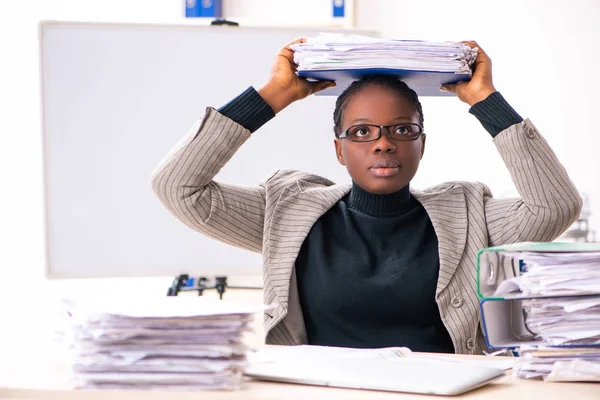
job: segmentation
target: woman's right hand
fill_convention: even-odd
[[[297,67],[293,58],[294,54],[290,46],[294,44],[307,42],[305,38],[301,38],[290,43],[281,49],[278,53],[271,71],[271,76],[267,84],[258,91],[261,96],[272,108],[275,113],[277,113],[293,102],[305,98],[310,95],[330,87],[335,86],[335,82],[329,81],[322,81],[312,82],[300,77],[296,74]]]

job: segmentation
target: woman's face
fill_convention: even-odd
[[[390,139],[388,132],[385,128],[379,139],[371,142],[353,142],[349,138],[335,139],[335,145],[338,161],[346,167],[354,182],[366,191],[376,194],[387,194],[395,192],[401,189],[409,183],[415,175],[424,152],[425,142],[424,134],[412,141],[399,141]],[[419,124],[419,114],[406,98],[394,90],[379,86],[368,86],[353,95],[347,103],[342,113],[342,132],[351,126],[359,124],[369,124],[383,126],[409,122]]]

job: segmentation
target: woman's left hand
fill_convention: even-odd
[[[455,93],[460,100],[472,106],[476,103],[483,100],[496,91],[493,84],[492,73],[492,63],[489,57],[475,41],[464,41],[472,48],[478,47],[477,56],[473,68],[473,73],[471,79],[467,81],[443,85],[440,90]]]

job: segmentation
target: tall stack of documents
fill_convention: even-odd
[[[482,320],[487,343],[492,348],[511,348],[518,349],[520,357],[515,369],[517,376],[525,378],[543,378],[547,380],[600,381],[600,243],[523,243],[508,246],[483,249],[478,256],[478,293],[481,299]]]
[[[294,60],[298,67],[298,72],[301,77],[322,80],[335,80],[338,86],[322,93],[327,94],[338,94],[354,80],[366,75],[375,74],[391,74],[403,80],[420,95],[441,95],[439,89],[442,84],[471,79],[471,67],[477,56],[477,50],[464,43],[405,40],[391,40],[352,35],[332,34],[322,34],[315,38],[309,38],[306,42],[293,45]]]
[[[239,387],[246,364],[246,348],[241,337],[248,329],[253,313],[259,310],[255,307],[198,297],[182,296],[153,299],[144,299],[88,301],[67,304],[66,309],[69,316],[72,336],[73,371],[77,386],[86,389],[170,389],[175,390],[208,389],[234,389]]]
[[[547,381],[600,381],[600,348],[596,347],[560,347],[532,346],[524,345],[519,348],[520,357],[515,370],[518,377],[525,378],[542,378]]]

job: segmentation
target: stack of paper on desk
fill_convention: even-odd
[[[84,303],[70,303],[67,308],[73,326],[73,366],[78,385],[83,388],[104,389],[138,388],[143,389],[207,389],[238,388],[246,363],[246,347],[242,342],[242,335],[248,328],[253,313],[259,310],[255,307],[198,297],[183,296],[152,299],[144,299],[88,301]]]
[[[450,42],[435,42],[408,40],[391,40],[352,35],[332,34],[323,34],[315,38],[310,38],[304,43],[292,45],[299,75],[306,78],[337,81],[336,88],[324,90],[321,94],[338,94],[354,80],[368,74],[392,74],[403,80],[420,95],[440,95],[439,89],[442,84],[471,79],[471,66],[477,57],[477,51],[466,44]]]
[[[520,349],[520,356],[515,371],[517,376],[523,378],[542,378],[547,381],[596,381],[600,382],[600,349],[592,347],[588,348],[567,348],[522,346]]]
[[[518,243],[506,246],[483,249],[478,253],[478,294],[481,300],[482,319],[486,341],[490,347],[518,348],[520,356],[515,366],[517,376],[525,378],[542,378],[547,380],[600,381],[600,243]]]

